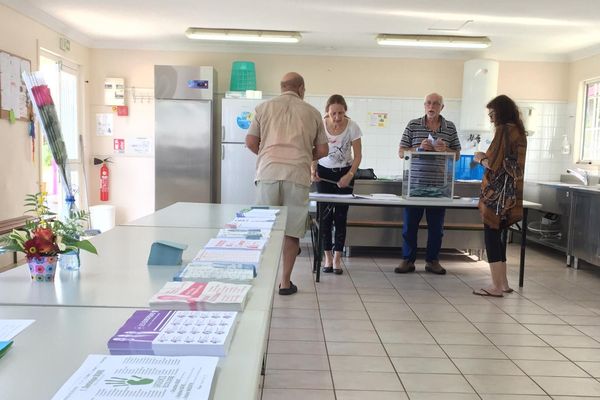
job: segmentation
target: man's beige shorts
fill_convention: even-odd
[[[297,238],[302,238],[305,236],[307,225],[309,194],[310,187],[297,184],[287,181],[264,181],[257,181],[256,200],[256,205],[287,206],[287,221],[285,231],[285,235]]]

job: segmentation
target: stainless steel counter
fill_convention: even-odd
[[[577,267],[579,258],[600,267],[600,229],[598,213],[600,209],[600,188],[594,179],[591,185],[586,186],[575,180],[570,176],[564,176],[565,181],[527,181],[524,188],[524,199],[530,201],[542,204],[541,212],[531,211],[529,227],[532,234],[528,236],[528,240],[543,244],[566,253],[567,264]],[[550,225],[541,223],[542,218],[548,218],[547,212],[558,215],[557,222]]]

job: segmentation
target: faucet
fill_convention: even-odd
[[[585,186],[589,186],[589,181],[590,183],[588,171],[578,168],[575,170],[571,169],[567,169],[567,173],[568,173],[574,176],[582,182]]]

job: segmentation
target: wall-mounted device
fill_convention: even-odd
[[[104,104],[112,106],[120,106],[125,105],[125,89],[124,78],[105,78],[104,89]]]

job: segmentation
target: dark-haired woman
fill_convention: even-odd
[[[518,108],[512,99],[504,95],[499,95],[487,104],[488,114],[495,128],[495,134],[489,149],[485,152],[476,152],[473,159],[486,169],[482,181],[482,191],[479,203],[479,207],[484,225],[484,234],[487,255],[491,273],[492,284],[472,293],[483,296],[502,297],[504,293],[510,293],[514,290],[508,285],[506,258],[506,245],[502,240],[502,232],[511,225],[521,220],[523,215],[523,175],[527,143],[524,126],[520,116]],[[508,169],[513,177],[505,181],[505,175],[499,180],[495,179],[502,174]],[[489,201],[501,192],[501,201]],[[494,182],[505,182],[505,186],[489,185]]]
[[[311,170],[312,179],[317,185],[318,192],[336,194],[351,194],[354,177],[362,158],[361,129],[356,123],[346,116],[347,105],[343,96],[334,93],[326,102],[324,122],[329,144],[329,155],[313,162]],[[320,225],[325,255],[325,264],[322,271],[328,273],[342,274],[341,259],[346,237],[346,224],[349,205],[331,204],[321,204],[325,209]],[[335,234],[331,231],[335,228]]]

